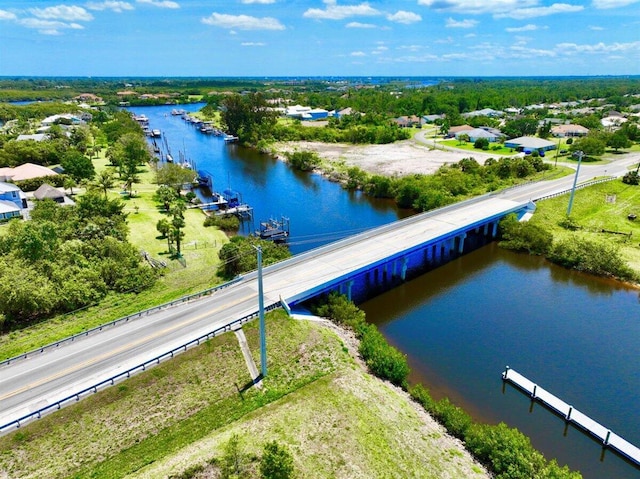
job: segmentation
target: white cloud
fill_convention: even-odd
[[[275,3],[275,0],[241,0],[241,3],[246,4],[271,4]]]
[[[637,2],[639,0],[593,0],[591,5],[597,9],[605,9],[616,8],[626,6]]]
[[[243,46],[257,46],[259,47],[266,46],[266,43],[262,42],[244,42],[240,44]]]
[[[510,47],[510,58],[521,58],[546,57],[555,57],[557,53],[551,50],[536,49],[530,48],[520,45],[514,45]]]
[[[15,14],[11,12],[3,10],[0,10],[0,20],[14,20],[17,18]]]
[[[376,25],[367,23],[353,22],[351,22],[346,25],[347,28],[362,28],[366,29],[377,28]]]
[[[270,17],[265,17],[261,18],[244,15],[238,15],[220,14],[214,12],[208,17],[202,19],[202,23],[223,28],[243,30],[285,30],[285,27],[277,19]]]
[[[369,16],[380,15],[381,12],[371,7],[367,1],[358,5],[344,6],[338,6],[336,0],[323,0],[326,6],[325,10],[314,8],[309,9],[303,13],[304,18],[339,20],[354,16]]]
[[[419,15],[412,12],[404,11],[400,10],[394,14],[387,15],[387,19],[390,21],[399,23],[404,24],[409,24],[421,21],[422,17]]]
[[[418,0],[418,5],[424,5],[439,11],[448,11],[465,14],[504,13],[519,8],[537,5],[537,0],[493,0],[489,1],[485,0]]]
[[[537,30],[540,28],[536,25],[532,24],[527,24],[527,25],[519,27],[513,27],[505,28],[505,31],[510,32],[516,32],[533,31]]]
[[[477,36],[475,33],[469,33],[464,35],[464,38],[473,38]]]
[[[59,5],[45,8],[33,8],[29,9],[29,12],[36,17],[40,19],[51,20],[62,20],[70,22],[75,21],[91,21],[94,17],[82,7],[76,6]]]
[[[130,3],[122,1],[108,0],[101,2],[87,2],[86,7],[92,10],[99,10],[97,11],[109,10],[120,13],[126,10],[132,10],[135,8]]]
[[[468,19],[457,21],[452,18],[448,18],[446,22],[446,27],[449,28],[471,28],[475,27],[478,23],[478,21],[474,20]]]
[[[413,44],[415,45],[403,45],[397,48],[400,50],[407,50],[412,52],[416,52],[424,48],[422,45],[417,45]]]
[[[438,39],[434,41],[434,43],[441,44],[449,44],[453,43],[454,39],[450,36],[449,36],[445,38],[438,38]]]
[[[546,7],[517,8],[509,12],[493,15],[497,18],[506,18],[522,19],[538,17],[561,13],[572,13],[581,11],[585,8],[580,5],[573,5],[562,3],[555,3],[550,6]]]
[[[578,53],[583,54],[602,54],[629,52],[637,52],[640,48],[640,41],[624,43],[617,42],[610,44],[606,44],[602,42],[595,44],[590,44],[562,43],[556,45],[556,50],[562,53],[569,55]]]
[[[34,18],[20,19],[18,23],[24,27],[36,29],[42,34],[51,35],[60,35],[64,29],[85,29],[82,25],[75,23],[68,23],[52,20]]]
[[[599,26],[589,26],[589,29],[593,31],[603,31],[604,29],[603,27]]]
[[[139,3],[143,4],[147,4],[161,8],[176,9],[180,8],[180,6],[177,2],[170,0],[135,0]]]
[[[367,54],[361,51],[355,51],[350,54],[350,55],[354,57],[363,57]]]

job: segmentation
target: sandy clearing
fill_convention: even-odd
[[[417,173],[424,174],[432,174],[443,165],[455,163],[464,158],[472,157],[481,163],[493,155],[484,153],[450,150],[443,150],[441,145],[434,146],[433,140],[425,139],[425,133],[421,132],[411,139],[383,145],[364,145],[336,144],[306,141],[294,142],[282,142],[277,144],[275,149],[278,154],[299,150],[306,150],[315,151],[322,159],[335,163],[343,163],[348,166],[357,166],[368,173],[389,176],[404,176]]]

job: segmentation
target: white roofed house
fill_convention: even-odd
[[[4,182],[0,182],[0,222],[6,221],[15,217],[21,217],[24,211],[26,211],[28,206],[26,196],[19,187],[13,184]]]
[[[562,138],[569,137],[580,137],[585,136],[589,133],[589,129],[585,127],[580,125],[570,124],[565,124],[561,125],[556,125],[551,128],[551,134],[556,137]]]

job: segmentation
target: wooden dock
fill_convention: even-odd
[[[568,422],[573,424],[591,435],[598,440],[602,442],[603,447],[607,447],[615,451],[637,465],[640,465],[640,449],[627,441],[607,428],[539,386],[524,376],[507,366],[502,375],[503,380],[511,383],[529,395],[532,399],[538,401],[562,417]]]

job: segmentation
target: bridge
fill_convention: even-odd
[[[0,433],[10,431],[29,421],[71,403],[164,360],[208,338],[240,327],[257,316],[258,294],[257,275],[255,271],[221,287],[143,312],[86,333],[0,363]],[[566,192],[574,178],[568,177],[554,182],[536,183],[485,196],[394,222],[296,256],[263,269],[264,305],[269,310],[285,303],[295,305],[325,292],[340,291],[356,299],[375,290],[387,288],[425,270],[482,245],[495,237],[499,220],[512,212],[521,217],[531,213],[536,199]],[[613,177],[627,170],[622,161]],[[591,179],[600,170],[592,169],[583,179]],[[629,165],[639,160],[635,158],[627,160]]]

